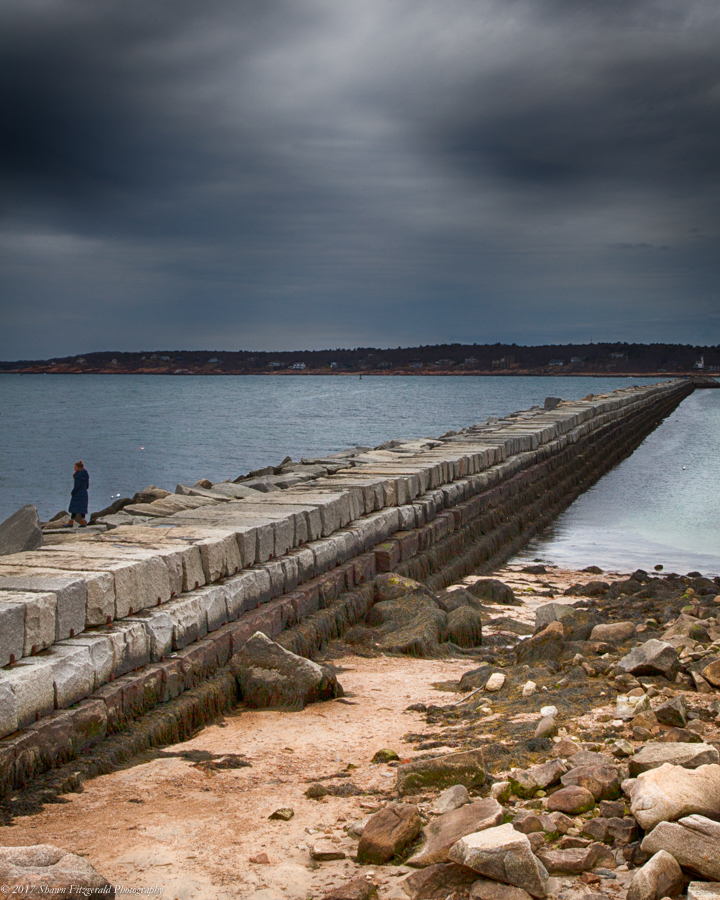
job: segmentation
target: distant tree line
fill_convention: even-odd
[[[0,371],[43,371],[49,369],[60,371],[169,371],[180,374],[201,371],[250,373],[312,370],[377,372],[397,370],[416,372],[449,371],[491,371],[506,372],[536,370],[562,372],[574,371],[673,372],[704,368],[707,372],[720,369],[720,346],[698,346],[674,344],[637,344],[623,343],[560,344],[531,346],[513,344],[444,344],[388,349],[365,347],[352,349],[277,351],[202,351],[183,350],[128,352],[108,351],[44,360],[21,360],[0,362]]]

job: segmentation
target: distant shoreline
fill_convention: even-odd
[[[549,371],[545,369],[483,370],[473,370],[437,369],[429,370],[399,369],[378,371],[368,370],[337,371],[325,368],[317,369],[267,371],[245,370],[232,371],[220,370],[210,370],[130,369],[111,367],[96,369],[65,368],[48,366],[0,370],[0,375],[50,374],[55,375],[126,375],[228,377],[259,376],[263,377],[312,376],[341,377],[446,377],[471,377],[475,376],[492,377],[553,377],[654,378],[665,379],[693,377],[720,377],[719,373],[705,373],[697,370],[676,372],[660,371],[615,371],[562,369]]]

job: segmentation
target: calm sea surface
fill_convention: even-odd
[[[74,462],[81,457],[91,475],[91,510],[107,506],[114,495],[128,496],[152,483],[172,491],[177,483],[224,479],[292,457],[319,455],[357,445],[374,446],[386,440],[433,436],[538,404],[550,395],[573,399],[655,379],[506,377],[367,377],[258,376],[230,377],[0,375],[0,522],[24,503],[35,503],[43,519],[68,506]],[[574,564],[629,567],[662,562],[684,572],[689,568],[718,571],[720,516],[715,494],[719,481],[720,391],[695,392],[636,453],[575,504],[553,529],[553,536],[532,548],[530,555]]]

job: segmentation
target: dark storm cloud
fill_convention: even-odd
[[[504,0],[357,0],[124,1],[8,0],[0,13],[0,191],[0,250],[3,254],[0,358],[154,346],[273,347],[460,341],[598,339],[718,341],[718,238],[720,13],[710,0]]]

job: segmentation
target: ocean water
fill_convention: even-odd
[[[596,565],[606,570],[631,571],[639,567],[649,571],[661,564],[666,572],[699,571],[707,575],[720,575],[720,390],[698,390],[686,399],[642,444],[633,454],[618,465],[581,496],[514,561],[541,560],[569,567]]]
[[[44,519],[68,506],[74,461],[82,458],[91,476],[90,509],[104,508],[115,495],[128,496],[152,483],[172,491],[178,483],[193,483],[202,478],[221,481],[291,457],[322,455],[356,445],[373,446],[388,440],[431,436],[540,404],[550,395],[574,399],[656,379],[548,377],[434,377],[210,376],[0,375],[0,522],[24,503],[34,503]],[[625,537],[616,543],[611,537],[618,524],[644,541],[662,536],[660,544],[675,547],[680,554],[715,555],[719,520],[712,493],[718,484],[716,450],[720,436],[720,391],[696,392],[632,457],[635,461],[653,439],[658,446],[641,471],[631,473],[615,494],[593,490],[598,512],[588,511],[586,521],[600,528],[590,546],[576,545],[596,561],[604,544],[610,557],[626,545]],[[683,429],[697,438],[701,449],[674,490],[669,492],[671,481],[659,492],[670,457],[683,447]],[[568,553],[573,545],[558,523],[553,540],[532,551],[534,555]],[[699,511],[715,527],[712,537],[697,539]],[[662,500],[660,512],[653,512],[658,493]],[[681,425],[671,424],[679,414]]]

